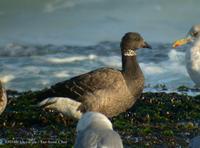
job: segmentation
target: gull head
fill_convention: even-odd
[[[179,39],[174,42],[172,46],[174,48],[181,46],[194,41],[198,39],[200,36],[200,24],[199,24],[192,26],[188,33],[187,34],[185,38]]]

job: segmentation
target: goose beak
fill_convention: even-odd
[[[152,49],[151,45],[150,45],[146,42],[144,42],[144,44],[143,48],[147,48]]]
[[[189,37],[183,38],[175,41],[172,45],[173,48],[177,48],[178,47],[186,44],[192,41],[192,39],[189,35]]]

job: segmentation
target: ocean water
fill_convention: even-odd
[[[28,45],[10,44],[2,48],[0,54],[0,76],[2,81],[6,83],[7,88],[21,90],[35,90],[50,86],[50,85],[55,83],[69,78],[101,67],[111,67],[121,69],[121,57],[120,53],[119,42],[102,42],[97,45],[91,46],[65,46],[45,45],[41,46],[37,45]],[[165,84],[169,89],[174,90],[180,85],[184,85],[192,87],[193,85],[186,71],[184,61],[184,50],[180,49],[176,50],[171,48],[171,44],[161,44],[151,43],[154,49],[140,49],[137,51],[138,55],[138,62],[139,62],[146,79],[146,87],[149,88],[155,87],[155,85],[161,84]]]
[[[42,1],[38,0],[20,0],[16,1],[10,0],[0,0],[0,79],[5,83],[6,88],[19,90],[20,91],[41,89],[55,83],[92,70],[101,67],[106,67],[121,68],[121,59],[119,43],[123,34],[130,31],[140,32],[147,42],[151,44],[154,49],[142,49],[138,50],[138,60],[145,76],[146,82],[146,90],[152,90],[156,85],[165,84],[170,91],[174,91],[179,85],[185,85],[189,87],[195,86],[189,77],[185,68],[184,57],[184,52],[190,45],[185,46],[178,49],[172,49],[171,44],[174,40],[185,36],[188,31],[193,24],[199,23],[200,5],[200,0],[176,0],[172,1],[160,0],[83,0],[46,0]]]

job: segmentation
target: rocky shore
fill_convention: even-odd
[[[115,130],[118,131],[122,138],[124,147],[154,147],[158,148],[169,147],[187,147],[190,139],[196,136],[200,133],[200,96],[189,96],[185,94],[158,92],[153,93],[151,92],[145,92],[133,107],[126,112],[121,114],[118,116],[111,119]],[[0,146],[5,143],[4,147],[11,147],[14,145],[28,145],[28,147],[38,147],[39,145],[45,147],[68,147],[72,147],[73,145],[76,134],[75,130],[77,122],[72,119],[68,119],[56,112],[49,110],[44,110],[35,106],[38,100],[34,97],[37,92],[28,92],[20,93],[16,91],[8,91],[8,104],[6,109],[0,117]]]

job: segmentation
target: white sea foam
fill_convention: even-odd
[[[40,54],[40,49],[39,51],[36,47],[32,46],[24,46],[19,44],[13,43],[8,43],[8,44],[4,46],[6,47],[1,48],[0,52],[0,56],[13,57],[28,56],[34,55],[36,54]]]
[[[11,74],[7,74],[7,75],[0,76],[0,80],[4,83],[5,83],[9,82],[15,78],[15,76]]]
[[[24,67],[23,70],[27,73],[37,74],[41,71],[40,70],[38,67],[34,66],[26,66],[28,67]]]
[[[49,13],[51,13],[57,10],[66,8],[70,8],[74,6],[76,6],[74,5],[76,4],[71,1],[56,0],[55,0],[51,2],[46,4],[44,10],[44,12]]]
[[[71,75],[67,72],[69,71],[57,71],[59,72],[54,72],[53,75],[54,77],[61,78],[66,78],[70,76]]]
[[[167,72],[172,73],[170,72],[174,73],[178,73],[182,74],[187,75],[187,73],[185,69],[184,59],[184,55],[186,55],[182,52],[179,52],[175,50],[171,50],[168,54],[169,60],[157,63],[152,62],[150,63],[140,63],[141,66],[145,73],[149,74],[147,75],[156,74],[166,74]]]
[[[184,52],[180,52],[176,50],[172,49],[169,53],[168,55],[171,62],[172,61],[175,63],[179,63],[177,64],[184,65],[185,63],[185,53]]]
[[[122,66],[121,61],[121,57],[119,56],[115,56],[103,57],[104,56],[100,57],[99,56],[98,61],[102,62],[105,66],[112,67],[114,67],[121,68],[121,64]]]
[[[140,65],[142,68],[144,73],[148,75],[156,74],[160,74],[164,73],[164,68],[163,70],[162,66],[157,64],[157,65],[154,63],[144,64],[146,63],[140,63]]]
[[[158,63],[140,63],[142,70],[143,71],[146,78],[146,84],[150,84],[154,85],[158,84],[162,84],[162,83],[166,85],[172,89],[176,89],[177,86],[184,85],[191,86],[192,88],[192,83],[189,77],[185,67],[184,60],[184,52],[180,52],[175,50],[171,50],[168,54],[169,59],[167,61],[163,61]]]
[[[98,57],[95,55],[91,54],[87,56],[74,56],[63,58],[54,57],[48,58],[46,60],[51,63],[59,64],[64,63],[71,63],[77,61],[92,60],[94,60]]]
[[[85,1],[81,0],[66,0],[68,1],[64,0],[55,0],[53,1],[52,1],[46,4],[44,8],[44,12],[49,13],[51,13],[57,10],[62,9],[72,8],[78,5],[87,3],[88,2],[101,2],[104,0],[83,0]]]
[[[51,82],[48,80],[41,80],[40,83],[45,86],[49,84]]]

